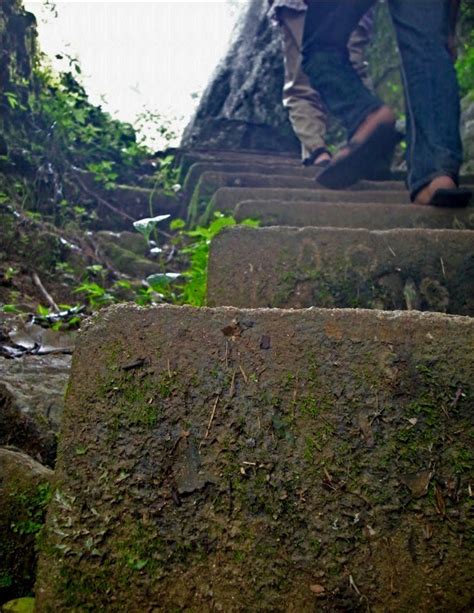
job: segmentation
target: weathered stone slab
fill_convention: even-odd
[[[310,306],[429,310],[467,315],[474,315],[474,234],[468,230],[429,230],[403,229],[383,231],[371,231],[360,229],[271,227],[255,229],[246,227],[236,227],[222,232],[212,241],[209,264],[208,306],[229,305],[245,308],[264,307],[302,308]]]
[[[466,351],[474,344],[474,323],[471,319],[438,314],[314,309],[304,311],[213,309],[175,307],[140,308],[128,305],[103,311],[84,328],[75,356],[62,437],[58,471],[59,487],[49,512],[37,591],[37,612],[49,611],[358,611],[459,611],[468,609],[472,592],[473,551],[468,539],[473,521],[471,507],[473,409],[472,398],[473,365]]]
[[[12,598],[29,594],[34,586],[37,555],[35,539],[43,523],[53,475],[53,471],[43,466],[27,455],[14,448],[0,447],[0,604]]]
[[[239,163],[231,162],[197,163],[191,167],[184,183],[184,191],[191,196],[201,180],[200,189],[208,195],[220,187],[257,187],[268,188],[277,187],[307,189],[327,189],[317,183],[317,176],[323,171],[314,167],[278,163],[268,164],[253,162]],[[352,186],[350,190],[360,190],[385,191],[389,190],[406,191],[406,187],[403,181],[393,180],[389,181],[361,181]]]
[[[316,203],[309,201],[295,202],[250,200],[239,203],[236,207],[234,215],[238,222],[248,218],[258,219],[263,226],[274,226],[285,225],[297,227],[311,226],[328,227],[345,227],[375,229],[406,228],[431,228],[474,229],[474,206],[456,209],[421,206],[412,204],[400,205],[361,203],[356,204],[340,203]]]
[[[292,164],[274,163],[272,164],[259,162],[234,162],[200,162],[192,165],[187,173],[183,188],[187,194],[192,194],[202,174],[206,172],[212,172],[238,174],[278,175],[282,176],[303,177],[310,179],[314,179],[317,173],[315,168]]]
[[[58,353],[52,353],[45,355],[25,355],[21,358],[11,359],[0,358],[0,445],[14,445],[44,464],[54,465],[56,454],[57,438],[64,402],[64,394],[69,376],[71,356]]]
[[[204,213],[208,215],[213,211],[233,212],[238,203],[249,200],[274,201],[285,201],[289,203],[303,201],[330,203],[342,203],[346,202],[353,203],[359,202],[363,203],[396,204],[409,204],[408,192],[391,190],[387,191],[379,190],[351,190],[346,191],[314,189],[259,188],[235,187],[221,187],[216,191]],[[203,202],[200,209],[203,210]]]
[[[295,166],[301,166],[301,159],[296,152],[291,158],[287,155],[280,155],[276,151],[274,155],[267,155],[253,151],[233,151],[204,149],[200,150],[191,150],[181,149],[177,151],[182,181],[193,164],[198,163],[252,163],[264,164],[270,166],[275,163]]]
[[[204,172],[200,177],[196,185],[188,206],[188,218],[192,224],[205,216],[209,208],[209,204],[219,188],[239,188],[296,189],[316,190],[317,186],[316,181],[311,178],[292,176],[282,176],[236,173]]]

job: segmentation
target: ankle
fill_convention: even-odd
[[[384,105],[375,111],[369,114],[358,128],[351,140],[351,142],[360,142],[365,140],[374,130],[374,129],[380,125],[391,125],[395,126],[396,119],[394,113],[390,107]]]
[[[325,151],[316,157],[313,163],[316,164],[327,161],[331,161],[332,157],[330,153]]]
[[[440,189],[453,189],[457,187],[455,182],[451,177],[447,175],[443,175],[435,178],[429,183],[419,191],[415,198],[414,203],[417,204],[426,205],[430,203],[436,191]]]

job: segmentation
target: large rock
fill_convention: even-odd
[[[271,26],[267,16],[267,3],[260,0],[251,0],[237,27],[234,39],[227,54],[218,67],[202,97],[197,112],[185,130],[181,145],[186,148],[218,148],[226,150],[250,149],[274,152],[279,151],[290,151],[299,152],[299,144],[294,135],[281,101],[283,82],[283,59],[279,32]]]
[[[472,92],[462,100],[461,132],[464,150],[464,158],[465,162],[463,168],[463,173],[470,173],[474,172],[474,92]]]
[[[472,608],[472,567],[474,555],[468,538],[473,526],[471,507],[473,408],[472,399],[473,366],[465,351],[474,344],[474,322],[466,318],[426,313],[321,310],[291,311],[118,306],[101,312],[83,329],[74,362],[61,442],[58,491],[50,508],[37,588],[37,611],[350,611],[463,611]]]
[[[6,322],[2,332],[9,331],[2,349],[9,348],[19,356],[12,359],[0,358],[0,445],[15,445],[42,463],[54,466],[57,438],[64,402],[64,396],[69,374],[74,337],[73,333],[61,333],[32,324],[25,324],[17,318]]]
[[[34,586],[37,555],[35,539],[43,524],[46,507],[50,494],[50,488],[53,472],[40,464],[27,455],[15,449],[0,447],[0,603],[15,597],[28,595]]]
[[[474,316],[474,233],[469,230],[396,229],[383,231],[347,228],[296,228],[280,227],[260,228],[236,227],[222,232],[212,241],[209,262],[208,305],[213,306],[305,308],[311,306],[328,307],[354,307],[390,309],[418,309]]]

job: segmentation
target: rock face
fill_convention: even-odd
[[[35,538],[43,522],[46,505],[48,501],[53,472],[35,461],[27,455],[12,448],[0,447],[0,603],[15,597],[25,595],[31,592],[35,578],[37,552],[35,542]]]
[[[462,100],[461,134],[463,142],[465,163],[462,169],[464,173],[474,173],[474,93],[472,92]]]
[[[34,15],[25,11],[20,0],[2,0],[0,15],[0,83],[2,83],[2,90],[11,92],[15,95],[17,103],[26,101],[29,89],[32,85],[31,78],[34,53],[36,42],[36,23]],[[8,105],[3,104],[0,116],[0,122],[2,146],[6,146],[2,138],[9,129],[9,109]]]
[[[386,611],[463,611],[471,607],[473,551],[467,538],[472,526],[470,484],[472,477],[472,368],[465,350],[474,344],[474,323],[467,318],[427,313],[392,313],[357,310],[249,310],[119,306],[103,311],[83,329],[73,362],[72,385],[68,394],[58,467],[58,491],[48,512],[47,531],[37,587],[37,611],[314,611]]]
[[[283,81],[283,64],[279,32],[270,25],[267,15],[267,3],[260,0],[250,0],[248,8],[241,18],[234,39],[226,56],[218,67],[202,98],[196,114],[184,132],[182,146],[186,148],[215,148],[228,150],[251,149],[275,152],[290,151],[299,152],[299,145],[293,133],[281,100]]]

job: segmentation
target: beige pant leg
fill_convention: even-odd
[[[326,112],[320,96],[311,86],[308,78],[301,68],[301,45],[303,36],[305,17],[305,12],[300,12],[289,9],[280,9],[279,14],[283,44],[283,48],[285,72],[285,81],[283,91],[283,105],[288,109],[290,121],[294,131],[302,145],[302,159],[307,158],[312,152],[321,147],[325,147],[326,123]]]

